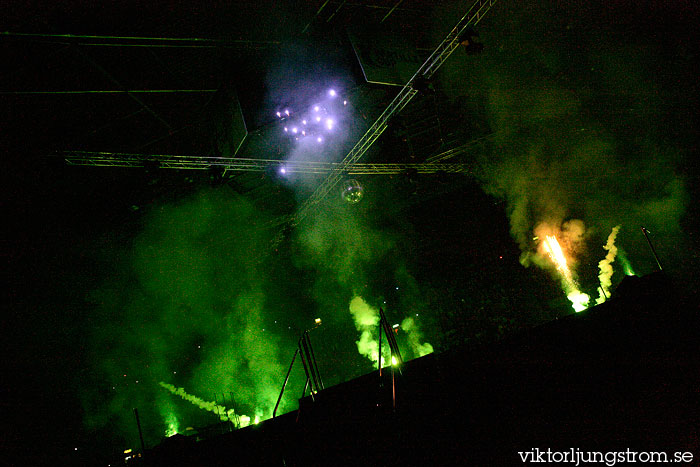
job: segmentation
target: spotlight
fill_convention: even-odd
[[[288,128],[286,127],[284,127],[284,131],[287,132],[288,132]]]
[[[322,137],[317,137],[317,142],[320,143],[323,141]]]
[[[347,100],[344,100],[343,103],[344,106],[347,105]]]
[[[306,132],[304,131],[302,131],[302,135],[305,136],[306,134]]]
[[[276,112],[276,115],[280,118],[281,118],[281,114],[278,110],[278,112]]]
[[[307,120],[302,120],[302,124],[305,125],[307,124]]]
[[[319,112],[320,109],[319,106],[314,106],[314,109],[313,107],[314,112]]]
[[[331,130],[333,128],[333,124],[334,124],[333,120],[329,118],[329,119],[326,120],[326,125],[329,130]]]
[[[316,122],[320,122],[321,118],[322,117],[318,116],[316,118]]]
[[[293,126],[292,131],[295,135],[298,131],[299,130],[295,127],[294,128]]]
[[[329,89],[329,94],[331,97],[335,97],[336,95],[336,91],[332,89],[330,91]]]
[[[279,174],[285,175],[286,173],[286,169],[283,167],[281,167],[279,171],[281,173]]]
[[[290,115],[289,110],[285,110],[285,113],[288,117]]]

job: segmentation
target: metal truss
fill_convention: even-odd
[[[300,206],[297,212],[293,217],[291,222],[295,225],[302,221],[309,213],[312,208],[328,195],[331,190],[340,182],[348,167],[356,164],[382,133],[386,130],[389,120],[403,109],[418,92],[414,87],[417,80],[430,78],[459,45],[458,38],[468,27],[478,24],[488,10],[495,4],[496,0],[477,0],[457,23],[433,52],[403,87],[392,101],[340,163],[306,200]]]
[[[204,170],[223,167],[224,171],[243,171],[262,172],[272,169],[279,170],[283,168],[286,174],[300,173],[313,174],[340,173],[346,175],[388,175],[405,173],[411,171],[424,174],[442,173],[463,173],[471,171],[471,165],[462,163],[427,162],[423,163],[356,163],[351,165],[316,161],[288,161],[272,159],[229,158],[201,156],[189,156],[78,151],[71,151],[60,154],[68,165],[136,168],[141,167],[156,167],[164,169]],[[465,152],[469,145],[465,145],[446,151],[442,155],[452,157]]]

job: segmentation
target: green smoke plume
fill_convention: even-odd
[[[211,401],[206,401],[193,395],[189,394],[182,388],[177,388],[171,384],[159,382],[159,385],[174,394],[191,403],[200,409],[214,413],[222,421],[226,421],[237,422],[236,413],[234,409],[230,409]],[[169,430],[173,423],[172,419],[168,419]]]
[[[379,360],[379,354],[378,329],[380,318],[378,309],[372,307],[364,301],[362,297],[357,296],[352,298],[349,304],[349,310],[353,318],[356,329],[360,332],[360,336],[356,343],[358,352],[375,363]]]
[[[407,317],[401,323],[401,329],[407,333],[408,337],[408,343],[413,353],[417,357],[421,357],[433,353],[434,350],[432,345],[427,342],[423,342],[423,335],[416,320],[412,317]]]
[[[159,435],[171,426],[175,415],[189,425],[213,423],[211,418],[177,401],[159,387],[160,381],[172,381],[174,387],[186,387],[207,399],[235,399],[237,412],[254,413],[265,419],[272,413],[284,372],[280,359],[293,354],[292,318],[278,312],[275,293],[265,291],[281,289],[294,301],[295,291],[279,285],[285,282],[265,265],[270,253],[269,236],[259,227],[269,219],[246,200],[224,187],[217,189],[206,189],[184,200],[153,206],[143,219],[143,227],[134,239],[107,238],[103,258],[109,280],[90,297],[96,308],[91,344],[94,380],[82,385],[87,424],[96,428],[109,426],[133,444],[133,407],[139,408],[148,444],[156,443]]]
[[[624,274],[629,276],[632,275],[636,275],[632,266],[624,250],[618,247],[618,256],[622,265]]]

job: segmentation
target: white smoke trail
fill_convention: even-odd
[[[356,342],[359,353],[376,363],[379,358],[377,327],[380,321],[380,317],[378,309],[372,307],[365,302],[362,297],[354,296],[349,304],[349,310],[352,315],[357,330],[361,332],[360,338]]]
[[[219,417],[221,421],[230,421],[240,427],[244,427],[250,422],[250,418],[246,416],[240,416],[240,425],[236,418],[234,409],[228,409],[224,406],[216,404],[215,402],[207,401],[193,395],[189,394],[182,388],[177,388],[173,385],[159,381],[159,385],[174,394],[202,409],[214,413]],[[245,423],[246,418],[248,423]]]
[[[600,287],[602,288],[596,301],[597,305],[605,302],[607,298],[610,294],[609,290],[612,284],[611,277],[614,272],[612,265],[616,257],[618,250],[614,243],[621,226],[619,225],[613,228],[607,240],[606,244],[603,248],[608,251],[608,252],[605,258],[599,262],[599,267],[600,271],[599,275]]]
[[[426,342],[420,343],[423,338],[422,333],[419,328],[418,324],[411,316],[402,321],[400,328],[407,332],[408,342],[415,356],[420,357],[434,352],[432,344]]]

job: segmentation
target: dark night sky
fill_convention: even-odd
[[[490,143],[464,159],[475,166],[475,176],[365,176],[365,199],[351,208],[335,198],[285,239],[278,253],[269,254],[270,232],[251,228],[287,209],[305,193],[266,174],[212,185],[207,174],[67,166],[49,154],[66,149],[139,151],[145,141],[157,140],[140,151],[153,153],[206,152],[207,108],[202,96],[171,101],[143,98],[183,132],[164,129],[127,97],[35,96],[11,94],[19,90],[112,89],[115,82],[99,71],[95,61],[126,87],[223,87],[238,79],[249,120],[265,121],[258,113],[273,105],[267,100],[288,80],[301,85],[319,70],[285,68],[296,57],[322,60],[326,82],[340,77],[363,103],[353,118],[376,114],[392,91],[362,84],[340,30],[370,14],[360,8],[302,36],[299,32],[319,7],[302,2],[212,3],[210,7],[166,2],[124,2],[98,8],[90,2],[8,2],[0,8],[0,31],[24,33],[194,37],[280,41],[281,46],[259,51],[156,52],[168,73],[142,72],[146,58],[139,53],[88,50],[88,60],[62,46],[12,36],[0,36],[1,54],[9,72],[2,78],[0,146],[5,164],[5,309],[3,313],[2,448],[28,465],[58,460],[58,464],[90,464],[134,441],[130,410],[135,405],[175,404],[182,419],[212,422],[160,390],[124,388],[123,399],[108,392],[117,371],[132,371],[152,386],[176,367],[188,375],[172,383],[202,389],[218,349],[237,348],[252,366],[254,343],[245,340],[253,327],[271,326],[270,347],[255,352],[277,352],[277,363],[260,372],[277,382],[277,367],[285,367],[302,323],[322,315],[326,325],[317,336],[323,371],[334,384],[369,371],[369,362],[355,351],[356,330],[346,308],[352,295],[361,295],[375,306],[385,301],[397,320],[420,310],[424,338],[439,350],[468,341],[488,341],[570,312],[565,296],[549,271],[520,265],[537,224],[583,219],[588,228],[579,257],[580,284],[593,295],[603,246],[611,228],[621,222],[620,244],[640,275],[655,269],[638,227],[643,221],[654,234],[670,275],[697,296],[697,285],[685,279],[698,269],[698,245],[698,7],[691,1],[540,2],[536,7],[500,1],[478,27],[486,52],[470,57],[458,50],[435,78],[436,95],[410,106],[440,106],[443,118],[453,115],[453,133],[463,140],[495,134]],[[412,157],[398,130],[390,129],[367,156],[374,161],[392,162]],[[464,6],[442,2],[421,20],[425,36],[439,39]],[[401,18],[414,18],[422,2],[408,2],[387,29],[399,34]],[[222,306],[258,308],[261,293],[260,316],[244,318]],[[197,354],[189,348],[202,342],[212,353]],[[157,409],[140,408],[146,417],[156,418]],[[237,341],[220,331],[224,321]],[[238,382],[254,394],[255,382]],[[241,187],[262,187],[243,196]]]

